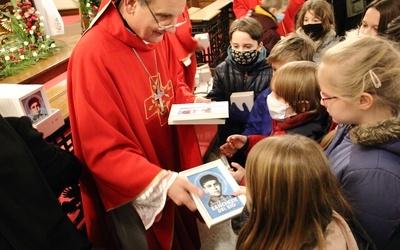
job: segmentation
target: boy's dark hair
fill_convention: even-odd
[[[263,33],[263,29],[259,21],[251,17],[245,17],[234,20],[230,26],[229,33],[229,40],[233,39],[232,38],[232,34],[236,31],[241,31],[249,34],[251,38],[251,39],[256,40],[259,44],[262,40]]]
[[[37,97],[33,97],[28,101],[28,105],[30,109],[32,105],[32,104],[37,103],[38,103],[39,108],[41,106],[40,103],[39,99]]]
[[[208,175],[203,175],[205,176],[201,177],[199,181],[202,187],[204,187],[204,184],[209,181],[212,180],[214,180],[218,182],[219,183],[220,183],[217,177],[213,175],[209,174],[206,174]]]

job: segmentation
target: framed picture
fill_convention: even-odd
[[[25,98],[21,100],[23,106],[27,116],[30,118],[33,124],[37,123],[42,120],[49,115],[49,113],[45,104],[43,100],[43,96],[40,90]]]
[[[181,172],[181,174],[187,178],[190,182],[202,189],[204,193],[202,197],[192,194],[191,195],[195,202],[197,207],[205,222],[209,228],[217,224],[232,218],[240,214],[245,206],[246,199],[244,195],[236,196],[231,195],[240,188],[223,162],[220,159],[215,161],[201,165],[197,167]]]

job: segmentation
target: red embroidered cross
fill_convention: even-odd
[[[170,101],[174,96],[173,87],[170,79],[164,86],[162,83],[161,78],[159,74],[149,77],[150,88],[152,92],[151,96],[145,99],[144,105],[145,107],[146,119],[149,119],[155,115],[158,115],[161,127],[168,123],[168,115],[170,108]]]

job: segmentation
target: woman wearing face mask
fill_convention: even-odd
[[[260,23],[256,19],[249,17],[245,17],[236,20],[231,24],[229,33],[230,45],[228,48],[228,57],[216,67],[213,78],[213,88],[206,97],[214,101],[230,101],[230,95],[234,92],[254,91],[254,99],[265,89],[269,87],[273,72],[272,68],[266,61],[267,51],[262,42],[263,30]],[[234,104],[230,106],[229,116],[224,125],[219,125],[218,130],[218,146],[222,145],[226,140],[229,135],[243,133],[246,121],[250,111],[246,105],[239,107]],[[232,160],[236,162],[244,163],[245,159],[245,155],[237,155]]]
[[[315,63],[306,61],[294,61],[286,64],[281,68],[275,72],[271,84],[272,93],[268,95],[266,100],[269,112],[273,120],[273,128],[270,136],[286,134],[301,134],[317,141],[321,139],[326,132],[326,125],[328,117],[325,109],[320,103],[320,92],[317,80],[317,67]],[[228,137],[227,142],[220,147],[221,153],[227,157],[231,157],[239,151],[239,150],[248,153],[253,146],[259,141],[268,136],[258,135],[251,135],[247,136],[235,134]],[[244,169],[235,164],[233,166],[239,170],[232,174],[239,183],[244,175]]]
[[[296,25],[297,29],[296,31],[298,34],[302,34],[306,35],[311,38],[315,45],[316,51],[313,60],[319,63],[322,51],[330,47],[339,42],[339,40],[336,35],[335,28],[335,24],[333,11],[331,5],[324,0],[309,0],[304,3],[298,14]]]

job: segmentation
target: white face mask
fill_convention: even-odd
[[[289,105],[281,102],[276,99],[272,94],[270,94],[267,96],[267,100],[266,100],[270,115],[272,119],[277,120],[283,120],[288,117],[286,114],[286,110],[291,106]]]

